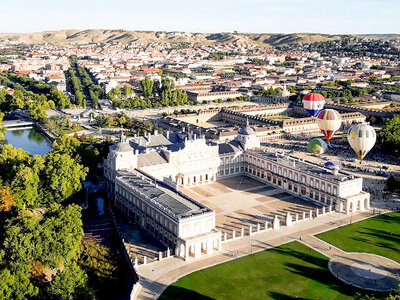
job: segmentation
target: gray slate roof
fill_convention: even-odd
[[[133,190],[141,194],[149,201],[174,219],[179,219],[192,216],[193,215],[212,212],[212,210],[195,201],[194,200],[177,193],[171,190],[159,182],[157,186],[148,178],[145,180],[135,174],[125,171],[120,171],[117,180],[122,182],[129,186]]]

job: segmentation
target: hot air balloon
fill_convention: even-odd
[[[303,105],[306,111],[312,116],[317,116],[319,112],[323,109],[325,103],[325,99],[324,98],[321,94],[317,93],[307,93],[303,98]]]
[[[308,145],[308,150],[310,153],[317,154],[321,154],[325,152],[327,148],[327,146],[326,142],[319,138],[315,138],[311,140]]]
[[[340,128],[342,119],[341,120],[341,116],[336,110],[330,109],[325,109],[327,110],[323,110],[318,114],[317,118],[317,122],[318,126],[326,138],[327,141],[329,142],[332,137],[339,128]]]
[[[342,166],[340,163],[336,162],[327,162],[323,165],[329,169],[333,170],[335,169],[339,170],[343,167]]]
[[[364,158],[373,147],[376,141],[376,134],[374,129],[370,125],[363,123],[365,124],[358,124],[351,126],[348,131],[347,138],[350,145],[356,153],[360,161]]]

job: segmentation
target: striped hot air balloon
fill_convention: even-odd
[[[321,94],[317,93],[307,93],[303,98],[303,106],[308,113],[312,116],[317,116],[319,112],[323,109],[325,103],[325,99],[324,98]]]
[[[330,109],[325,109],[327,110],[323,110],[318,114],[317,118],[317,122],[318,126],[324,135],[327,141],[329,142],[332,137],[339,128],[340,128],[342,120],[341,116],[336,110]]]
[[[376,140],[376,134],[374,129],[370,125],[363,123],[365,124],[358,124],[351,126],[348,132],[347,138],[349,143],[352,148],[356,153],[360,161],[365,157],[375,144]]]

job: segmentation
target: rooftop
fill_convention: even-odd
[[[171,217],[177,220],[189,217],[197,214],[210,213],[212,210],[190,198],[183,195],[183,194],[175,192],[168,188],[162,183],[154,181],[150,178],[146,177],[142,174],[137,173],[137,174],[124,171],[120,171],[119,174],[118,180],[128,186],[136,192],[142,195],[153,204],[162,210]]]
[[[277,154],[270,152],[265,152],[261,150],[250,151],[251,154],[255,154],[259,156],[292,168],[321,178],[326,180],[331,181],[338,183],[339,182],[343,182],[356,179],[353,175],[348,174],[339,171],[337,174],[333,174],[333,172],[328,169],[307,161],[301,160],[297,158],[289,156],[285,156],[281,154]],[[294,162],[294,166],[289,165],[289,164]],[[289,163],[286,165],[285,161]]]

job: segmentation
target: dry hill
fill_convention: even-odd
[[[59,44],[72,43],[99,43],[120,42],[124,43],[135,42],[151,43],[152,42],[186,42],[202,44],[254,44],[260,46],[272,46],[283,45],[289,43],[301,43],[339,39],[340,36],[316,34],[262,34],[240,33],[215,33],[211,34],[201,33],[177,32],[162,32],[140,31],[112,30],[99,30],[63,30],[52,32],[47,32],[20,34],[0,34],[0,42],[5,41],[18,42],[30,44],[47,43],[55,43]]]

